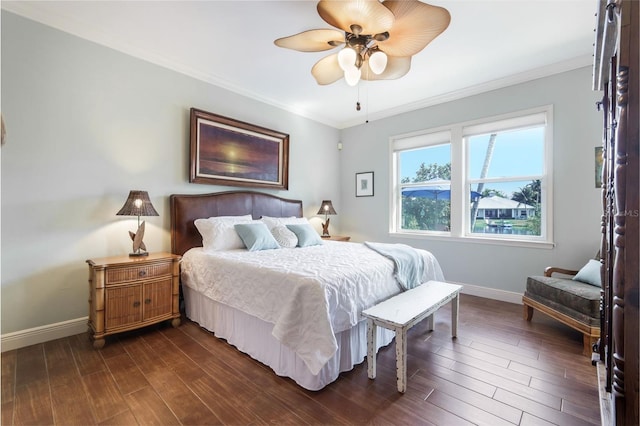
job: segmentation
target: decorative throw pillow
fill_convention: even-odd
[[[285,226],[294,233],[296,234],[298,241],[298,247],[304,247],[323,244],[322,240],[320,236],[313,227],[309,224],[290,224]]]
[[[249,251],[255,251],[280,248],[277,242],[274,238],[265,224],[258,221],[251,223],[243,223],[235,224],[234,227],[241,240]]]
[[[601,278],[600,274],[601,264],[598,260],[590,259],[586,265],[582,267],[576,275],[571,279],[582,282],[596,286],[601,288]]]
[[[244,248],[244,245],[234,228],[234,224],[241,223],[251,222],[252,218],[251,215],[245,215],[243,216],[224,216],[196,219],[194,223],[199,232],[202,237],[203,243],[203,247],[205,251],[215,251],[237,249]]]
[[[298,239],[295,233],[290,230],[284,226],[278,225],[271,229],[271,233],[275,239],[282,248],[294,248],[298,243]]]

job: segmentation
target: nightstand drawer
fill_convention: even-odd
[[[116,268],[109,268],[106,272],[106,285],[130,282],[164,276],[171,275],[172,271],[172,262],[168,261],[166,262],[144,265]]]

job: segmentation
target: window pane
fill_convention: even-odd
[[[401,183],[416,182],[424,182],[432,180],[450,180],[451,174],[451,155],[450,144],[444,144],[415,149],[407,150],[399,152],[400,169]]]
[[[450,231],[450,189],[451,167],[451,154],[450,143],[435,145],[414,149],[399,152],[399,156],[401,175],[401,185],[402,211],[400,228],[410,230]],[[414,185],[419,183],[423,185]]]
[[[407,188],[403,189],[402,200],[402,219],[401,228],[409,230],[450,231],[450,187],[441,185],[433,186],[426,185],[416,188]]]
[[[469,178],[474,179],[499,177],[543,175],[544,169],[544,127],[537,127],[533,128],[522,129],[505,132],[472,136],[468,138],[469,154]],[[482,168],[486,168],[484,176]]]
[[[481,198],[475,198],[470,204],[470,223],[471,233],[484,234],[506,234],[536,236],[541,236],[541,213],[543,207],[541,201],[541,180],[519,181],[470,185],[469,191],[474,191],[481,194]]]

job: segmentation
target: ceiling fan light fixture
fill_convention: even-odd
[[[387,55],[383,52],[379,50],[375,50],[369,57],[369,66],[372,72],[377,75],[383,73],[386,68],[387,62]]]
[[[321,18],[335,29],[320,29],[310,30],[275,40],[277,46],[304,52],[319,52],[342,46],[346,48],[321,59],[312,68],[311,73],[319,85],[331,84],[343,78],[351,85],[356,85],[361,78],[368,81],[397,79],[407,74],[411,66],[411,58],[423,49],[449,26],[451,18],[450,14],[445,8],[428,4],[418,0],[320,0],[317,4],[317,11]]]
[[[356,57],[357,55],[355,50],[350,47],[346,47],[338,53],[338,63],[341,69],[346,72],[349,67],[355,66]]]
[[[357,85],[361,77],[361,70],[354,65],[349,66],[344,72],[344,77],[346,82],[349,86],[353,86]]]

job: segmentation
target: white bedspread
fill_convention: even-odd
[[[273,334],[278,340],[296,352],[315,376],[337,349],[335,334],[353,326],[361,320],[361,311],[401,291],[400,286],[393,277],[394,266],[392,261],[359,243],[325,241],[323,245],[302,248],[256,251],[234,250],[211,253],[198,248],[190,249],[183,257],[181,267],[182,283],[214,300],[245,312],[274,325]],[[423,255],[425,262],[423,282],[430,280],[444,280],[440,266],[432,254],[423,250],[417,250]]]

